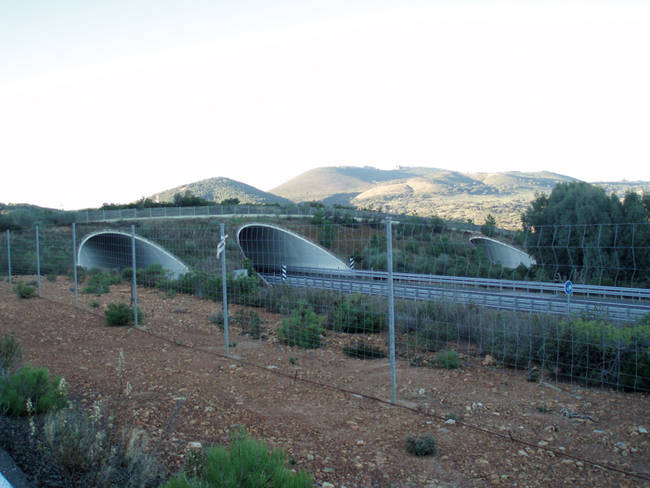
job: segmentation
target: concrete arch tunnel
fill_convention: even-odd
[[[244,225],[238,230],[236,238],[239,246],[246,258],[250,259],[256,271],[262,273],[279,273],[283,264],[289,267],[298,267],[347,270],[346,264],[329,251],[300,235],[281,227],[269,224],[252,223]]]
[[[102,269],[119,269],[132,267],[132,237],[130,233],[110,230],[94,232],[85,236],[79,246],[77,256],[77,265],[87,269],[97,268]],[[135,235],[136,269],[143,269],[155,264],[161,265],[169,274],[170,278],[177,278],[189,271],[188,267],[178,258],[157,244],[140,236]]]
[[[481,236],[474,236],[469,239],[473,245],[482,249],[485,251],[490,261],[495,264],[499,264],[505,268],[514,269],[523,264],[528,268],[536,264],[536,260],[525,252],[510,245],[489,237]]]

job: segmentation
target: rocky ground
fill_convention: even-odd
[[[254,309],[263,319],[264,335],[256,340],[232,326],[230,357],[224,355],[224,332],[208,319],[216,310],[213,302],[178,294],[173,297],[151,289],[139,290],[139,304],[146,316],[142,329],[106,327],[102,311],[108,303],[129,302],[129,287],[117,284],[105,295],[79,295],[79,308],[73,308],[69,281],[59,276],[55,282],[43,280],[43,298],[19,299],[6,282],[0,283],[0,334],[13,333],[22,345],[24,359],[65,377],[71,395],[89,405],[99,397],[108,403],[120,397],[119,421],[144,428],[172,472],[182,466],[188,443],[198,441],[205,445],[227,441],[230,429],[242,423],[251,434],[287,451],[297,467],[313,472],[318,486],[352,487],[597,486],[650,486],[649,395],[618,392],[553,382],[543,376],[536,382],[527,381],[525,372],[498,367],[490,358],[461,355],[464,367],[454,370],[410,366],[406,360],[397,360],[398,405],[391,405],[389,360],[364,361],[343,356],[340,348],[350,340],[343,334],[327,334],[322,348],[310,351],[279,345],[273,331],[283,317]],[[405,451],[406,436],[431,433],[439,443],[437,456],[416,458]],[[121,349],[126,361],[126,375],[134,390],[127,399],[121,393],[116,370]]]

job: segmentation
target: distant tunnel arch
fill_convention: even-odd
[[[94,232],[85,236],[79,246],[77,264],[81,267],[88,269],[96,268],[103,269],[119,269],[132,267],[132,237],[130,233],[112,230]],[[161,265],[169,274],[172,279],[188,272],[188,267],[179,259],[157,244],[142,237],[135,235],[136,269],[143,269],[155,264]]]
[[[242,226],[237,233],[237,241],[245,257],[251,261],[255,270],[261,273],[279,272],[283,264],[289,267],[305,267],[327,269],[348,269],[345,263],[330,252],[313,242],[298,234],[275,225],[254,223]]]
[[[489,237],[481,236],[474,236],[469,239],[473,245],[482,249],[486,252],[488,258],[492,263],[499,264],[504,267],[510,269],[514,269],[523,264],[528,268],[536,264],[535,259],[525,252],[510,245]]]

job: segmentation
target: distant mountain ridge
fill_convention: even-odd
[[[172,202],[175,194],[190,191],[193,195],[201,197],[207,200],[219,203],[224,200],[237,198],[243,204],[289,204],[293,202],[280,196],[265,192],[254,187],[238,181],[223,177],[215,177],[179,186],[153,194],[150,198],[155,201],[162,202]]]
[[[316,168],[305,172],[280,185],[269,192],[265,192],[244,183],[221,177],[208,179],[180,186],[154,194],[151,198],[161,201],[172,201],[174,193],[183,193],[189,190],[195,195],[218,203],[228,198],[238,198],[241,203],[261,204],[268,203],[285,204],[316,201],[331,205],[336,204],[407,214],[416,214],[422,216],[436,216],[448,220],[472,221],[481,225],[489,213],[493,215],[500,227],[516,229],[521,225],[521,215],[539,193],[550,193],[558,183],[580,181],[571,177],[546,171],[534,172],[491,172],[463,173],[447,169],[401,166],[392,170],[383,170],[372,167],[334,166]],[[622,197],[627,190],[650,192],[650,182],[601,182],[593,184]]]

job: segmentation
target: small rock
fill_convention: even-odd
[[[327,482],[323,482],[321,486],[321,488],[334,488],[334,485],[331,483]]]
[[[323,472],[326,473],[332,473],[334,472],[334,468],[329,467],[325,467],[324,469],[323,467]]]
[[[477,464],[485,465],[489,465],[489,461],[487,459],[481,458],[477,460]]]
[[[420,395],[424,395],[425,394],[425,390],[424,388],[420,388],[418,391],[419,396]]]
[[[519,450],[518,453],[519,455],[528,457],[528,453],[524,450]]]
[[[449,419],[445,421],[445,424],[455,424],[456,422],[457,421],[453,419]]]
[[[496,362],[494,358],[490,355],[486,355],[481,364],[484,366],[493,366]]]
[[[638,426],[638,429],[637,429],[640,434],[648,434],[648,430],[643,426]]]
[[[199,450],[203,447],[202,446],[201,442],[195,441],[191,441],[193,442],[189,442],[187,446],[189,450]]]
[[[308,461],[312,461],[314,460],[314,456],[311,454],[307,454],[306,458]]]
[[[627,445],[624,442],[620,441],[614,445],[615,450],[621,450],[623,451],[627,449]]]

